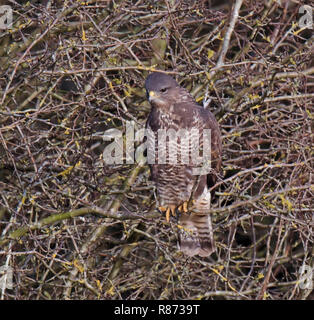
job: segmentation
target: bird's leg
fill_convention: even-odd
[[[175,216],[175,210],[176,206],[175,205],[171,205],[167,208],[166,213],[166,220],[169,224],[170,218],[170,211],[172,215]]]
[[[158,208],[161,212],[165,212],[167,209],[167,207],[159,206]]]
[[[183,204],[178,207],[179,212],[183,212],[182,211],[185,213],[189,212],[188,211],[188,201],[185,201]]]

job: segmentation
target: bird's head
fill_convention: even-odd
[[[175,103],[177,102],[177,98],[181,88],[177,82],[173,78],[166,74],[158,72],[154,72],[149,75],[145,81],[145,85],[147,97],[149,101],[152,105],[160,106],[160,107]]]

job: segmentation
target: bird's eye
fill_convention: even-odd
[[[167,88],[163,88],[159,90],[163,93],[167,92],[168,89]]]

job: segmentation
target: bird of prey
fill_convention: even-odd
[[[154,153],[154,161],[148,162],[151,170],[151,177],[156,187],[158,208],[161,212],[165,212],[168,223],[171,215],[178,216],[178,225],[179,236],[178,247],[185,254],[189,256],[198,255],[204,257],[210,255],[215,249],[210,213],[211,194],[208,189],[215,185],[221,166],[222,143],[218,124],[213,114],[208,110],[196,103],[193,97],[170,76],[160,72],[153,72],[147,78],[145,84],[147,97],[151,105],[151,111],[147,119],[146,130],[151,133],[147,135],[147,154]],[[204,154],[208,150],[211,157],[211,170],[200,171],[195,175],[195,169],[200,166],[195,164],[195,157]],[[188,133],[188,144],[180,135],[174,136],[168,135],[169,131],[177,133],[182,132]],[[172,157],[170,142],[171,138],[178,151],[176,158]],[[191,132],[198,132],[197,139],[199,150],[194,151],[195,138]],[[205,130],[210,132],[210,141],[205,147]],[[166,142],[160,143],[160,133],[166,132]],[[162,162],[161,155],[163,151],[164,157]]]

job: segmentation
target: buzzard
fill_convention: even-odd
[[[147,96],[152,108],[146,123],[147,137],[147,152],[149,158],[149,152],[154,153],[154,162],[150,163],[151,177],[156,186],[158,207],[161,212],[165,212],[168,223],[171,215],[179,217],[178,223],[179,239],[178,246],[181,251],[189,256],[198,255],[204,257],[210,255],[215,249],[211,219],[209,213],[211,197],[209,190],[215,183],[221,167],[221,159],[222,147],[219,126],[213,114],[208,110],[197,104],[188,91],[181,87],[173,78],[166,74],[158,72],[153,72],[147,78],[145,84]],[[203,155],[208,148],[211,159],[210,170],[200,171],[195,175],[196,164],[194,160],[197,156],[193,147],[196,141],[191,134],[187,135],[190,143],[184,145],[182,135],[172,136],[166,134],[166,143],[162,144],[158,142],[160,132],[168,131],[189,133],[198,131],[197,140],[199,146],[198,155]],[[174,140],[175,150],[180,150],[175,157],[171,157],[170,139]],[[205,151],[205,134],[205,129],[210,132],[210,141]],[[165,155],[165,161],[161,161],[162,151]],[[187,157],[188,161],[184,161],[183,152]],[[174,159],[177,161],[169,161]]]

